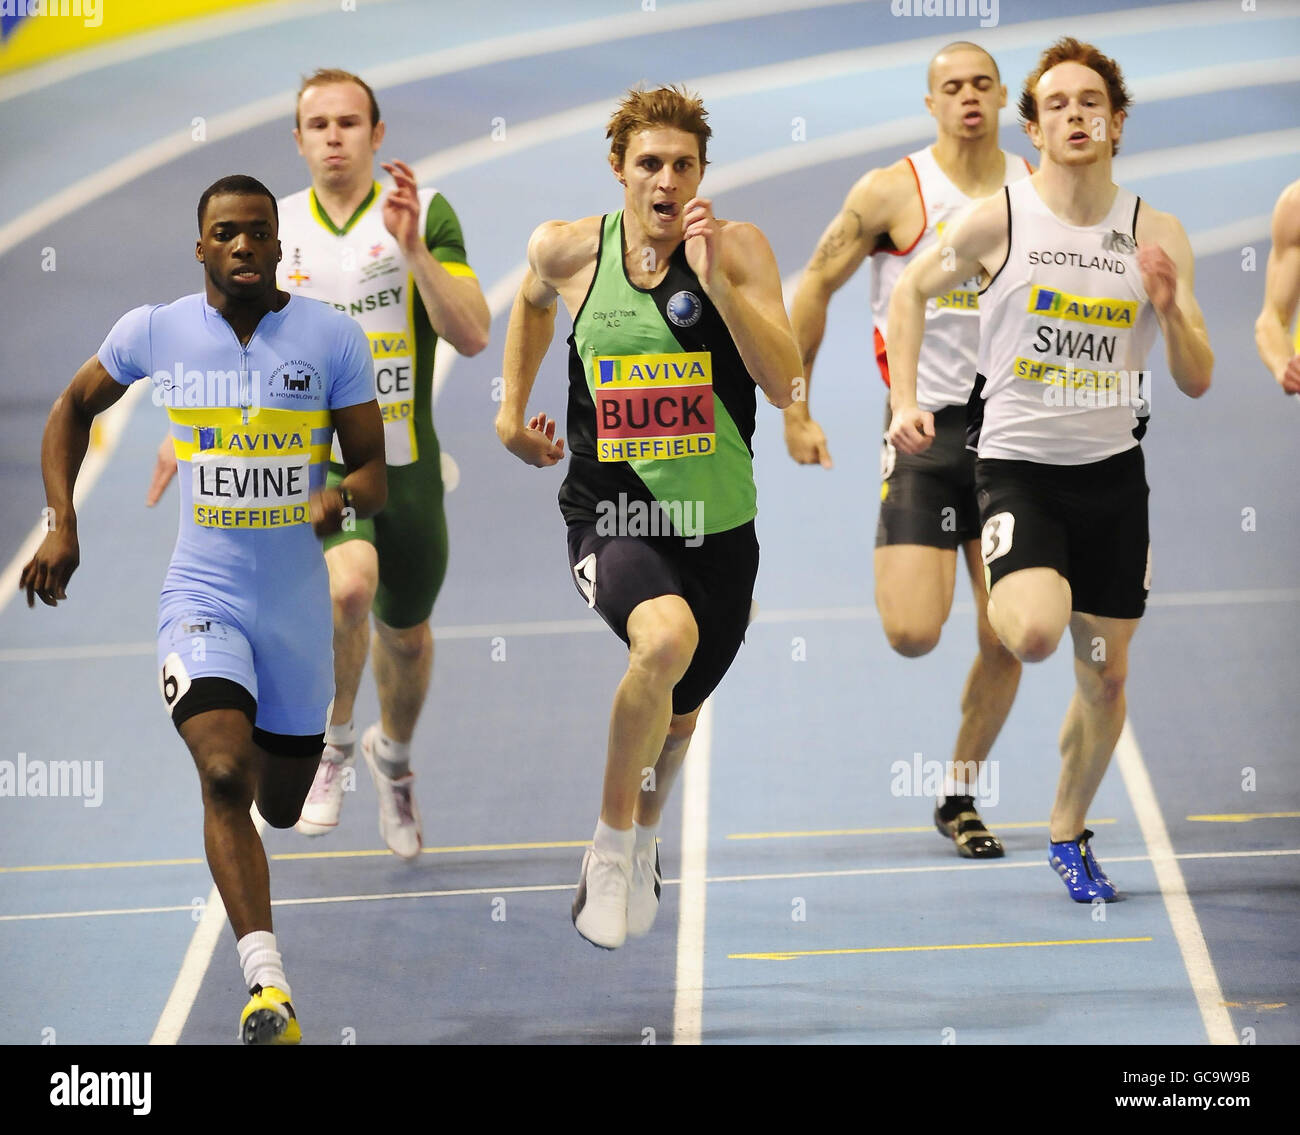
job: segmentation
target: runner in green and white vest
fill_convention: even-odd
[[[336,694],[327,746],[297,829],[307,835],[327,834],[339,822],[343,774],[354,755],[353,705],[366,655],[371,611],[374,618],[373,664],[382,718],[361,736],[361,748],[380,797],[380,832],[392,852],[405,859],[418,858],[422,845],[420,814],[412,791],[411,740],[432,672],[433,642],[428,620],[445,574],[448,549],[441,456],[432,416],[433,362],[438,339],[444,339],[462,355],[474,355],[486,347],[491,315],[468,262],[459,222],[448,201],[434,189],[418,189],[413,172],[402,161],[383,164],[396,186],[387,196],[374,178],[373,162],[386,133],[371,91],[360,79],[342,72],[320,71],[305,80],[299,95],[295,139],[312,175],[312,187],[280,201],[282,257],[279,280],[287,292],[321,298],[359,321],[370,341],[379,403],[383,413],[390,493],[387,507],[371,521],[360,521],[325,543],[334,610]],[[331,482],[345,472],[341,465],[331,469]]]

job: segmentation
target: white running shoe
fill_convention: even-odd
[[[362,752],[371,773],[379,800],[379,831],[387,846],[398,856],[408,861],[418,860],[422,847],[422,826],[420,814],[413,792],[414,772],[394,780],[385,775],[375,762],[374,748],[379,736],[380,724],[369,726],[363,735],[361,743]]]
[[[585,852],[579,881],[572,908],[572,920],[580,936],[597,947],[612,950],[624,945],[628,932],[628,907],[632,876],[632,860],[590,848]]]
[[[345,771],[352,768],[354,760],[354,745],[343,746],[326,745],[300,816],[294,828],[301,834],[314,837],[327,834],[337,827],[343,801]]]
[[[638,848],[634,853],[632,861],[632,875],[628,906],[627,933],[629,937],[639,937],[648,933],[652,927],[659,908],[662,880],[657,841],[652,850]]]

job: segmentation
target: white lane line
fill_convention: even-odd
[[[759,15],[849,3],[854,0],[717,0],[658,13],[652,25],[641,12],[474,44],[399,61],[368,73],[370,86],[379,89],[504,60],[530,57],[573,46],[588,46],[682,28],[749,19]],[[715,99],[881,68],[924,62],[949,39],[946,34],[877,47],[834,52],[789,62],[688,80],[688,84]],[[189,129],[162,137],[75,183],[0,227],[0,254],[100,197],[195,149]],[[504,141],[482,138],[453,147],[414,165],[420,180],[490,159],[603,124],[619,92],[604,100],[510,128]],[[1171,20],[1184,27],[1224,22],[1220,0],[1205,0],[1078,18],[1071,27],[1075,34],[1136,34],[1167,29]],[[1295,74],[1294,61],[1269,60],[1223,65],[1159,77],[1147,102],[1203,91],[1202,72],[1208,70],[1212,90],[1288,81]],[[214,143],[289,115],[295,92],[284,91],[210,118],[207,140]],[[983,38],[990,50],[1030,46],[1057,34],[1059,20],[1044,20],[993,29]],[[531,132],[532,140],[519,144],[519,132]]]
[[[1275,588],[1265,589],[1182,592],[1154,595],[1147,600],[1147,605],[1159,607],[1207,606],[1226,606],[1300,602],[1300,589]]]
[[[178,1042],[226,923],[226,911],[215,883],[209,892],[203,914],[187,948],[177,977],[148,1043],[152,1045],[170,1045]]]
[[[707,854],[711,753],[713,734],[713,705],[711,697],[703,706],[683,770],[683,807],[681,869],[673,1026],[673,1044],[697,1044],[701,1043],[707,884]]]
[[[80,511],[116,449],[123,431],[136,405],[143,395],[144,382],[136,382],[129,387],[121,399],[97,419],[91,434],[91,442],[74,490],[73,508]],[[35,524],[15,554],[0,574],[0,614],[16,594],[22,569],[35,553],[47,533],[43,519]],[[77,580],[75,574],[70,586],[75,589]],[[70,601],[74,591],[69,591]]]
[[[1215,228],[1201,231],[1189,237],[1194,257],[1206,257],[1228,251],[1239,251],[1246,245],[1253,241],[1269,239],[1271,234],[1271,214],[1263,213],[1231,222]]]
[[[1114,753],[1150,855],[1165,906],[1201,1015],[1210,1044],[1237,1045],[1237,1038],[1230,1015],[1223,1004],[1223,993],[1158,804],[1151,781],[1127,717]]]
[[[438,641],[489,639],[496,636],[532,637],[571,634],[599,634],[608,629],[603,621],[594,616],[588,618],[441,626],[432,628]],[[0,664],[57,661],[80,661],[154,655],[157,646],[152,640],[133,643],[11,648],[0,649]],[[1148,607],[1187,608],[1300,603],[1300,589],[1279,589],[1200,591],[1151,596],[1147,602]],[[765,609],[753,620],[756,625],[816,621],[876,621],[880,617],[874,607],[860,606]],[[953,615],[972,614],[974,609],[969,601],[953,603]]]
[[[224,905],[215,883],[209,893],[203,914],[185,953],[180,970],[149,1041],[150,1045],[173,1045],[178,1043],[227,921]],[[258,837],[262,835],[267,825],[254,804],[251,813]]]
[[[799,880],[1038,869],[1045,865],[1045,859],[979,864],[956,862],[921,866],[800,871],[706,876],[697,881],[706,885]],[[576,889],[573,881],[553,884],[509,885],[421,891],[322,896],[273,900],[272,907],[319,905],[358,902],[465,897],[569,891]],[[192,911],[192,905],[31,913],[0,915],[0,922],[17,922],[92,917],[128,916]],[[1300,855],[1299,849],[1180,853],[1173,857],[1179,860],[1262,858]],[[1107,855],[1106,864],[1152,862],[1151,855],[1117,856]],[[689,880],[664,877],[663,886],[684,886]]]
[[[1113,181],[1126,185],[1132,181],[1181,173],[1185,169],[1207,169],[1290,155],[1300,150],[1300,128],[1253,133],[1220,140],[1170,147],[1144,152],[1137,155],[1116,157],[1113,169]]]
[[[783,63],[695,77],[684,82],[713,101],[857,74],[874,68],[927,60],[944,37],[934,37],[890,46],[841,51]],[[709,190],[716,194],[763,176],[775,175],[884,148],[932,139],[935,125],[930,115],[913,115],[787,146],[729,164],[726,173],[709,170]],[[412,163],[419,182],[432,183],[451,174],[582,133],[603,128],[619,93],[549,115],[510,125],[505,138],[480,137],[441,150]],[[1300,55],[1278,59],[1216,65],[1182,71],[1152,80],[1143,104],[1180,98],[1192,94],[1293,82],[1300,67]],[[1258,134],[1268,148],[1280,145],[1272,136],[1287,131]],[[1147,154],[1121,159],[1116,169],[1122,170],[1124,161],[1143,162]],[[1017,41],[1037,42],[1033,35],[1017,32]],[[1161,151],[1177,161],[1179,147]],[[1239,150],[1247,139],[1231,141]]]
[[[368,70],[367,81],[374,90],[510,60],[521,59],[582,46],[595,46],[625,39],[720,23],[748,20],[761,15],[854,3],[859,0],[710,0],[650,14],[638,11],[561,27],[523,33],[404,59]],[[0,255],[73,212],[93,204],[103,196],[196,149],[189,127],[166,135],[74,183],[0,227]],[[287,89],[209,118],[205,145],[224,140],[279,119],[291,119],[296,90]],[[613,98],[604,105],[607,116]],[[503,151],[498,147],[490,152],[499,156]]]

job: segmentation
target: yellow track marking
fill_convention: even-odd
[[[796,951],[781,951],[769,953],[747,953],[729,954],[728,959],[786,961],[803,957],[962,950],[1070,946],[1151,942],[1153,937],[1064,940],[905,946],[848,948]]]
[[[0,867],[0,874],[143,867],[191,865],[204,865],[206,860],[199,858],[179,858],[151,860],[98,862],[45,865]],[[444,854],[495,851],[560,849],[587,847],[590,840],[529,842],[435,847],[426,847],[421,850],[427,854]],[[388,856],[392,854],[387,848],[358,850],[292,853],[280,853],[269,856],[273,860],[310,860]]]
[[[1291,811],[1287,812],[1240,813],[1190,815],[1185,818],[1189,821],[1227,823],[1247,822],[1258,819],[1285,818],[1300,818],[1300,812]]]
[[[935,830],[933,824],[914,826],[766,832],[728,834],[726,838],[730,840],[743,840],[812,837],[899,834],[931,832]],[[1011,829],[1048,828],[1048,821],[998,822],[995,826],[998,830]],[[1115,818],[1086,820],[1087,826],[1098,826],[1118,823]]]

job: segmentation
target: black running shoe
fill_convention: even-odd
[[[972,796],[955,796],[947,798],[935,811],[934,819],[937,830],[955,843],[959,856],[975,859],[990,859],[1003,857],[1006,851],[998,838],[989,832],[975,807]]]

